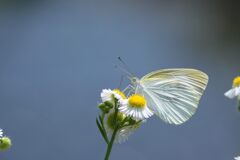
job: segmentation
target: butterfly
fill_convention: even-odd
[[[171,69],[164,69],[151,72],[140,79],[136,77],[130,77],[131,83],[131,91],[136,94],[140,94],[147,100],[147,104],[151,111],[157,115],[161,119],[166,123],[178,125],[183,123],[190,119],[194,114],[198,106],[200,100],[206,88],[208,81],[208,75],[201,71],[195,69],[181,68],[175,68]]]

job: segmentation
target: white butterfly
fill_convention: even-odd
[[[207,85],[208,81],[208,76],[204,73],[195,69],[177,68],[175,69],[168,69],[158,70],[150,73],[139,79],[135,77],[131,78],[132,84],[132,92],[139,94],[144,96],[147,101],[148,107],[160,118],[167,123],[179,125],[187,121],[195,112],[198,106],[201,97]]]

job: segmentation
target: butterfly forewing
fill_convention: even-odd
[[[192,69],[183,69],[167,69],[155,71],[148,74],[141,79],[139,85],[136,89],[136,93],[142,94],[147,100],[148,106],[153,112],[163,120],[168,123],[173,124],[179,124],[183,123],[189,119],[195,112],[198,106],[199,101],[207,85],[208,81],[208,76],[204,73],[198,70]]]

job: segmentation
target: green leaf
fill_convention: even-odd
[[[103,123],[104,119],[105,114],[104,113],[101,117],[99,114],[99,120],[101,124],[104,135],[104,136],[107,141],[108,144],[109,142],[108,138],[104,125],[104,121]]]
[[[98,117],[100,121],[102,126],[103,126],[103,117],[99,115]]]
[[[107,144],[108,144],[108,139],[105,131],[100,124],[97,118],[96,119],[96,123],[101,134]],[[102,123],[102,122],[101,121],[101,123]]]

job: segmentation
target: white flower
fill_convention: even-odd
[[[124,93],[117,89],[112,90],[110,89],[103,89],[101,93],[101,98],[103,102],[109,101],[112,102],[114,101],[114,97],[115,98],[119,101],[123,99],[126,99],[126,97]]]
[[[226,92],[225,93],[224,95],[229,98],[232,99],[236,97],[240,96],[240,76],[239,76],[235,78],[234,78],[233,82],[233,86],[232,89],[231,89]]]
[[[240,156],[236,157],[234,159],[236,160],[240,160]]]
[[[136,94],[134,94],[127,99],[120,101],[120,104],[119,111],[123,113],[127,116],[129,116],[136,120],[143,120],[152,116],[153,114],[153,112],[147,107],[147,103],[144,97],[140,95]]]
[[[3,131],[4,130],[0,129],[0,137],[4,136],[3,135]]]
[[[124,127],[119,129],[116,134],[115,138],[114,143],[121,143],[125,142],[128,138],[139,126],[139,124],[137,125],[133,125]],[[115,127],[114,126],[113,118],[114,116],[114,112],[112,112],[107,115],[106,120],[104,123],[108,138],[110,140],[114,131]],[[125,115],[119,112],[117,116],[117,121],[120,122],[124,120],[125,116]]]
[[[235,87],[231,89],[226,92],[225,93],[224,95],[229,98],[232,99],[240,95],[240,87]]]

